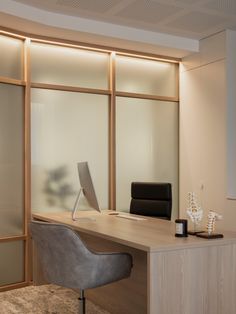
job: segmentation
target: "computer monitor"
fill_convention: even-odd
[[[81,198],[81,193],[83,193],[88,202],[91,207],[99,212],[101,212],[98,203],[91,175],[89,169],[88,162],[78,162],[77,165],[78,169],[78,173],[81,187],[76,198],[72,214],[72,218],[73,220],[77,220],[76,216],[76,212],[79,206],[80,196]]]

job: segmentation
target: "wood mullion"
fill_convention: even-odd
[[[116,105],[115,82],[115,53],[113,52],[110,56],[110,67],[109,80],[111,93],[110,97],[109,120],[109,209],[115,210],[116,208]]]
[[[30,39],[26,39],[24,45],[24,63],[23,61],[24,69],[24,79],[26,82],[25,90],[24,109],[24,179],[25,177],[24,184],[24,231],[27,236],[25,246],[25,281],[29,283],[31,276],[31,251],[28,224],[31,218],[31,163],[30,132],[30,115],[31,110],[30,109],[31,105],[30,100],[31,95],[30,94],[30,71],[31,73],[30,64]]]
[[[176,96],[178,99],[179,102],[179,65],[178,63],[177,68],[175,72],[175,77],[176,91]]]

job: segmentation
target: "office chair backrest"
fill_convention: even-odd
[[[169,220],[171,219],[172,205],[172,194],[171,183],[141,182],[132,182],[131,187],[131,197],[132,197],[130,205],[130,213],[149,216],[156,217]]]
[[[51,283],[70,288],[83,289],[93,288],[122,279],[127,277],[130,275],[132,264],[132,257],[127,253],[98,253],[90,251],[81,240],[78,234],[68,227],[64,225],[34,221],[30,222],[30,228],[33,239],[36,245],[39,258],[46,280]]]

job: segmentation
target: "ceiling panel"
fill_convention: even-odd
[[[91,0],[57,0],[56,3],[58,6],[62,6],[66,8],[70,8],[78,10],[86,10],[94,12],[105,13],[116,5],[120,3],[120,0],[101,0],[97,1]]]
[[[208,30],[218,26],[227,21],[226,18],[222,17],[199,12],[191,12],[173,21],[168,24],[169,27],[181,29],[185,30],[187,29],[188,31],[198,33],[207,32]]]
[[[181,10],[180,8],[173,5],[171,5],[159,4],[153,1],[144,1],[136,0],[135,2],[131,3],[127,6],[115,14],[117,16],[138,21],[140,20],[149,23],[157,23],[162,20],[169,16],[177,13]]]
[[[208,9],[213,9],[219,12],[220,13],[224,13],[232,15],[232,14],[236,15],[236,0],[211,0],[211,1],[207,3],[205,7]]]
[[[228,28],[232,29],[236,29],[236,0],[11,0],[41,9],[50,12],[59,13],[70,18],[70,16],[81,17],[88,19],[111,23],[114,25],[120,25],[157,32],[186,37],[194,39],[200,39]]]

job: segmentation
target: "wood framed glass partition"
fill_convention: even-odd
[[[1,215],[0,232],[1,269],[0,274],[0,291],[14,287],[20,287],[28,284],[28,258],[27,209],[27,193],[25,188],[26,184],[25,174],[27,169],[26,136],[25,119],[27,110],[26,107],[26,78],[24,53],[26,44],[25,38],[12,37],[8,36],[0,35],[1,58],[0,69],[0,174],[0,211]]]
[[[33,211],[72,209],[79,186],[76,164],[79,161],[88,161],[101,208],[128,210],[130,189],[130,182],[135,180],[166,181],[173,183],[175,213],[178,205],[178,61],[169,62],[153,56],[133,55],[128,52],[116,52],[109,49],[77,46],[73,43],[53,42],[1,32],[0,38],[1,58],[5,61],[0,63],[0,95],[2,100],[0,105],[1,139],[0,165],[1,177],[0,208],[2,220],[0,227],[0,251],[6,253],[1,266],[15,269],[9,278],[0,275],[0,290],[21,286],[30,282],[30,240],[28,234],[27,225]],[[7,265],[7,261],[12,258],[12,262]]]

